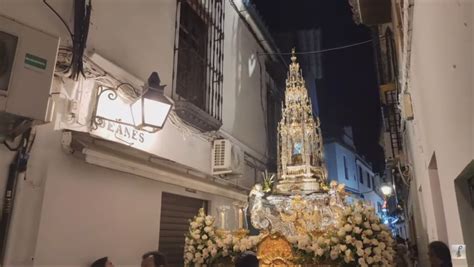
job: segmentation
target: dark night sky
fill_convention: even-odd
[[[375,171],[381,171],[384,163],[382,148],[378,145],[381,121],[378,87],[372,45],[370,42],[364,45],[323,53],[323,76],[324,88],[317,88],[326,91],[325,103],[320,103],[322,124],[341,129],[345,125],[353,126],[354,140],[358,151],[374,164]],[[366,27],[357,25],[353,22],[351,10],[346,0],[253,0],[262,17],[272,33],[296,31],[302,29],[308,29],[321,28],[323,49],[338,47],[371,39],[371,31]],[[328,115],[324,116],[325,109]]]

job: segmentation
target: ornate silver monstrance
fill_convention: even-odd
[[[285,104],[282,108],[282,118],[278,126],[278,166],[277,181],[273,191],[277,194],[281,194],[288,195],[298,193],[308,194],[307,193],[321,192],[321,183],[326,182],[327,174],[323,159],[323,148],[322,137],[320,131],[319,118],[313,119],[311,100],[308,96],[307,91],[300,67],[296,61],[296,57],[293,49],[291,58],[292,62],[289,67],[289,72],[286,81]]]
[[[264,231],[277,232],[286,237],[302,235],[310,233],[314,236],[320,235],[336,225],[345,205],[344,200],[345,193],[343,185],[338,186],[334,183],[329,187],[327,183],[327,173],[323,158],[323,146],[320,128],[319,119],[313,117],[312,108],[300,67],[293,50],[286,83],[285,102],[282,108],[282,118],[278,127],[278,170],[275,184],[272,191],[268,184],[272,178],[268,179],[268,173],[264,179],[264,187],[258,184],[252,190],[249,197],[249,203],[252,225],[256,228]]]

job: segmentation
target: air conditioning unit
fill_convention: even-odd
[[[228,174],[238,175],[243,174],[245,164],[244,161],[244,154],[242,150],[236,145],[232,144],[229,140],[223,139],[218,139],[213,141],[212,152],[212,162],[211,166],[212,168],[212,175],[230,175]]]
[[[43,123],[50,121],[51,107],[49,99],[56,61],[59,44],[59,37],[53,36],[20,23],[14,20],[0,15],[0,136],[8,136],[17,131],[18,125],[24,125],[26,120],[30,123]]]

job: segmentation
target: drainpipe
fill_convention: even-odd
[[[16,148],[12,149],[8,147],[10,151],[16,151],[16,155],[10,165],[7,180],[3,204],[2,216],[0,222],[0,266],[5,266],[5,254],[7,246],[8,236],[14,206],[17,182],[21,174],[26,171],[29,154],[34,138],[30,139],[31,129],[24,132],[21,138],[20,145]]]

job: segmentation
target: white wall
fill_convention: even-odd
[[[165,191],[210,200],[212,209],[222,203],[230,204],[230,199],[202,193],[192,194],[182,188],[90,165],[63,152],[60,145],[60,132],[52,130],[52,125],[40,126],[27,173],[27,179],[20,181],[13,223],[10,236],[7,266],[31,266],[34,262],[36,266],[85,266],[99,256],[108,255],[119,265],[138,266],[140,254],[158,246],[161,191]],[[87,50],[94,50],[144,81],[152,71],[158,71],[163,84],[168,84],[167,91],[171,90],[172,80],[176,0],[95,0],[93,4],[92,20]],[[266,89],[264,84],[260,87],[260,71],[255,53],[260,49],[250,33],[230,5],[226,3],[226,14],[224,58],[224,92],[223,129],[238,140],[252,149],[260,159],[266,152],[265,113],[261,108],[265,105]],[[168,122],[163,130],[157,134],[158,149],[156,155],[208,173],[210,169],[210,143],[194,136],[185,135]],[[67,33],[60,21],[41,1],[27,0],[0,0],[0,13],[52,34],[61,36],[61,46],[70,43]],[[49,0],[50,4],[71,24],[73,17],[71,1]],[[6,177],[7,167],[13,155],[2,147],[0,151],[0,178]],[[0,185],[1,194],[6,180],[1,178]],[[266,72],[262,65],[262,73]]]
[[[336,142],[331,142],[324,145],[325,160],[327,161],[328,169],[329,179],[338,181],[340,183],[344,183],[346,187],[359,192],[358,175],[356,165],[356,156],[354,152]],[[345,176],[344,163],[344,157],[346,158],[346,162],[348,174],[348,180]]]
[[[267,97],[266,81],[265,56],[257,56],[257,52],[263,52],[255,39],[233,8],[230,3],[226,2],[225,30],[224,49],[224,61],[223,130],[230,133],[246,145],[253,148],[260,154],[265,155],[267,147],[266,140],[266,95]]]
[[[95,51],[135,76],[145,81],[152,71],[158,71],[163,84],[168,84],[166,90],[171,91],[172,83],[176,4],[176,0],[166,0],[154,1],[150,0],[126,1],[99,0],[93,2],[93,10],[87,47],[87,51]],[[261,51],[256,41],[230,4],[226,3],[224,53],[224,84],[223,125],[222,129],[250,148],[255,156],[263,159],[267,151],[265,127],[266,108],[265,67],[262,60],[261,79],[259,63],[257,59],[257,51]],[[210,143],[193,136],[185,136],[168,122],[163,130],[156,135],[161,145],[152,153],[186,165],[204,172],[210,173]],[[52,34],[61,36],[61,46],[70,43],[68,35],[60,21],[54,15],[41,1],[23,0],[0,0],[0,13]],[[72,25],[72,2],[53,0],[48,2]],[[188,157],[194,153],[200,157]]]
[[[455,195],[454,180],[473,158],[473,108],[472,104],[473,96],[473,69],[472,16],[474,15],[472,1],[428,1],[414,1],[413,40],[411,51],[410,85],[409,90],[412,96],[415,118],[413,122],[408,123],[408,135],[413,162],[417,188],[421,188],[420,203],[424,212],[423,227],[427,230],[430,241],[437,238],[432,201],[431,189],[429,185],[428,164],[433,154],[436,154],[439,177],[448,234],[448,240],[450,244],[462,244],[463,240],[458,207]],[[466,263],[458,262],[462,266]]]
[[[27,174],[28,182],[21,181],[21,189],[15,210],[15,215],[10,236],[8,266],[29,265],[33,257],[35,266],[85,266],[95,258],[108,255],[120,266],[139,266],[139,258],[144,252],[158,248],[161,201],[161,192],[168,192],[211,201],[210,212],[214,213],[216,206],[224,204],[231,205],[233,200],[201,192],[189,193],[183,187],[173,186],[155,181],[87,164],[82,159],[69,155],[62,151],[59,139],[60,132],[51,132],[50,126],[39,127],[38,138],[42,143],[36,144]],[[39,226],[29,221],[31,213],[39,214],[35,209],[40,211]],[[44,190],[44,198],[34,204],[35,196],[29,193]],[[34,230],[39,227],[36,239]]]

